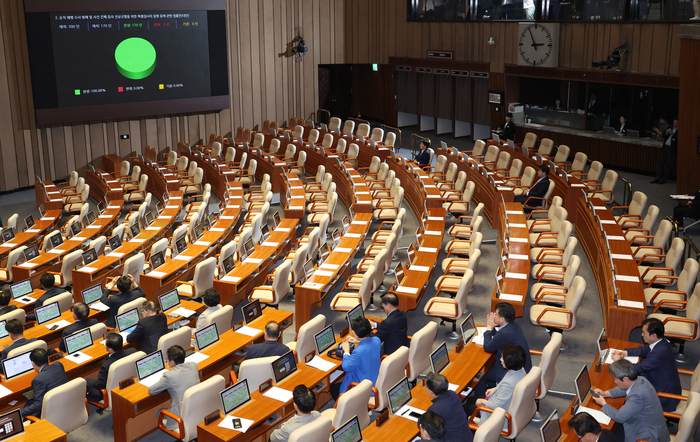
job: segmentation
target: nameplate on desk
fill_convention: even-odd
[[[210,231],[213,232],[223,232],[226,230],[223,228],[217,228],[214,227],[210,228]]]
[[[507,278],[514,279],[519,279],[524,280],[528,279],[529,274],[516,273],[508,272],[507,274]]]
[[[519,228],[527,228],[527,226],[526,224],[516,223],[510,223],[509,222],[508,227]]]
[[[427,198],[442,198],[442,196],[438,194],[437,195],[433,194],[426,195]]]
[[[573,187],[577,187],[582,188],[587,186],[584,184],[578,183],[574,183],[569,186]]]
[[[442,236],[443,232],[441,231],[431,231],[427,230],[423,232],[426,235],[438,235]]]
[[[90,273],[94,272],[98,270],[97,268],[89,267],[83,267],[78,270],[82,272],[86,272]]]
[[[593,206],[593,209],[596,210],[607,210],[607,207],[603,206]]]
[[[15,247],[18,245],[15,243],[6,243],[1,246],[5,247]]]
[[[420,252],[433,253],[437,252],[438,250],[437,248],[425,247],[419,247],[418,251]]]
[[[124,256],[125,254],[126,253],[116,252],[112,252],[106,255],[108,257],[113,257],[120,258]]]
[[[526,243],[528,242],[528,238],[511,237],[510,239],[509,237],[509,241],[513,242],[522,243]]]
[[[349,248],[339,247],[337,247],[333,249],[334,252],[343,253],[351,253],[353,249]]]
[[[508,259],[528,260],[531,258],[527,255],[513,254],[508,254]],[[510,275],[509,276],[510,278]]]
[[[144,238],[133,238],[127,242],[131,243],[143,243],[147,240]]]
[[[157,231],[161,230],[161,227],[153,226],[149,226],[148,228],[147,226],[145,230],[150,231]]]
[[[135,382],[135,377],[132,376],[132,377],[126,379],[119,382],[119,387],[120,389],[124,389],[134,384]]]
[[[507,186],[497,186],[497,190],[502,191],[507,191],[512,190],[511,187]]]
[[[166,275],[166,272],[152,271],[145,276],[147,276],[156,278],[160,278]]]
[[[42,230],[38,229],[30,229],[26,230],[26,233],[38,233]]]
[[[220,219],[225,220],[232,220],[236,218],[233,216],[222,215],[221,217],[220,215]]]
[[[303,189],[303,186],[291,186],[291,189]]]
[[[319,290],[323,288],[324,286],[324,284],[316,283],[306,281],[302,286],[302,287],[314,289]]]
[[[55,218],[47,217],[43,217],[39,219],[42,221],[53,221],[54,219]]]
[[[237,172],[235,171],[224,171],[223,174],[234,174]]]
[[[334,275],[334,273],[333,271],[321,270],[316,270],[314,273],[314,275],[325,277],[330,277]]]
[[[601,220],[600,223],[603,224],[617,224],[617,222],[613,220]]]
[[[168,184],[169,183],[176,183],[179,181],[177,180],[166,180]]]
[[[516,215],[523,214],[523,212],[521,211],[506,210],[506,214]]]
[[[367,191],[359,191],[355,193],[358,195],[363,195],[368,194],[371,192]]]
[[[178,255],[172,259],[184,261],[189,261],[195,257],[193,256]]]
[[[290,199],[290,200],[297,199],[303,199],[306,197],[303,195],[292,195]]]
[[[247,258],[242,262],[245,263],[258,264],[264,261],[262,259],[254,258]]]
[[[424,185],[425,188],[436,188],[437,186],[433,184],[429,185]]]
[[[292,210],[303,210],[304,208],[304,206],[289,206],[289,209]]]
[[[182,199],[182,196],[170,196],[170,199]]]
[[[30,269],[35,267],[39,265],[38,263],[25,262],[25,263],[19,265],[18,267],[25,268],[30,268]]]
[[[49,191],[46,193],[51,194],[60,194],[60,192],[58,191]]]
[[[395,292],[413,294],[417,294],[419,290],[418,288],[402,286],[399,286],[394,290]]]
[[[99,229],[103,227],[99,225],[98,225],[89,225],[85,227],[88,229]]]
[[[359,238],[363,235],[356,233],[347,233],[343,236],[347,237],[352,238]]]
[[[243,334],[244,335],[253,337],[257,335],[263,331],[261,330],[247,326],[243,326],[234,331],[237,333]]]
[[[639,278],[635,276],[621,275],[615,275],[615,279],[618,281],[629,282],[639,282]]]
[[[634,260],[634,258],[632,255],[620,254],[612,254],[610,255],[613,259],[628,260]]]
[[[272,242],[266,241],[261,244],[262,246],[271,247],[278,247],[279,245],[280,244],[276,242]]]
[[[425,266],[411,265],[409,268],[410,270],[415,271],[427,272],[430,271],[431,267]]]
[[[210,242],[206,241],[197,241],[193,244],[199,246],[210,246],[211,244]]]
[[[522,295],[518,295],[501,293],[499,297],[499,299],[513,301],[518,302],[522,301],[523,297]]]
[[[118,205],[111,205],[111,204],[107,207],[108,209],[115,208],[120,208],[120,206]]]
[[[323,269],[337,270],[340,266],[341,265],[326,263],[324,263],[318,268]]]
[[[368,221],[365,221],[355,220],[351,222],[351,224],[356,225],[364,225],[368,224]]]
[[[89,238],[83,237],[72,237],[74,238],[70,238],[74,241],[85,241]]]
[[[110,215],[99,215],[98,218],[105,219],[110,219],[114,216]]]
[[[60,254],[65,252],[65,250],[59,249],[54,249],[50,250],[46,253],[56,254]]]
[[[58,202],[62,201],[62,199],[50,199],[51,202]]]
[[[222,278],[219,280],[227,282],[232,282],[236,283],[240,281],[242,279],[241,277],[231,276],[226,276]]]
[[[168,205],[164,208],[169,209],[178,209],[181,207],[178,205]]]
[[[621,236],[616,236],[608,235],[607,238],[609,240],[627,241],[627,239],[625,237]]]
[[[444,221],[444,217],[436,217],[428,216],[427,220],[428,219],[430,221]]]
[[[172,217],[168,215],[162,215],[157,217],[158,220],[168,220]]]
[[[638,308],[640,309],[645,308],[645,304],[642,302],[638,301],[634,301],[622,300],[618,299],[618,306],[623,307],[634,308]]]
[[[106,180],[106,183],[116,183],[119,181],[115,180]]]

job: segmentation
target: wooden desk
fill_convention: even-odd
[[[102,155],[103,167],[106,172],[111,174],[116,177],[120,173],[121,169],[122,162],[124,161],[121,157],[115,154]]]
[[[284,161],[280,160],[273,156],[272,162],[265,157],[258,155],[252,147],[247,153],[248,159],[245,167],[246,171],[251,158],[257,160],[257,167],[255,175],[256,181],[261,182],[264,174],[270,175],[270,182],[274,193],[282,193],[282,185],[283,169],[287,169]],[[245,151],[242,144],[231,144],[227,139],[222,147],[222,158],[229,147],[234,147],[236,153],[234,161],[239,162],[242,152]],[[272,139],[271,135],[267,135],[262,147],[269,150],[269,145]],[[283,153],[288,141],[282,138],[282,142],[279,151]],[[297,144],[297,152],[294,159],[298,156],[299,147]]]
[[[510,239],[508,243],[509,257],[505,262],[506,270],[506,276],[502,281],[502,291],[500,299],[497,284],[492,295],[492,311],[495,311],[495,306],[501,302],[507,302],[514,306],[517,317],[522,317],[528,293],[528,284],[530,276],[530,252],[529,231],[527,227],[526,218],[520,203],[508,202],[505,207],[508,217],[508,228]],[[503,240],[506,229],[505,215],[501,204],[498,226],[498,235],[499,251],[502,255],[505,246]],[[518,297],[521,299],[506,299],[511,297]]]
[[[220,165],[221,171],[211,163],[207,161],[203,161],[203,158],[188,152],[184,148],[184,146],[180,146],[181,141],[178,145],[179,147],[178,155],[187,157],[189,161],[196,161],[198,166],[202,168],[204,173],[203,182],[210,184],[213,193],[219,200],[223,200],[226,190],[227,183],[228,181],[227,176],[231,176],[235,173],[227,166],[222,164]],[[235,185],[235,182],[231,182],[230,185]],[[160,169],[165,171],[165,167]]]
[[[118,388],[112,389],[113,409],[114,437],[115,442],[124,442],[137,440],[157,430],[157,409],[170,406],[170,397],[167,391],[154,396],[148,395],[148,388],[137,382],[123,390]],[[254,337],[247,336],[230,330],[220,336],[220,341],[203,350],[203,354],[210,355],[207,359],[198,364],[201,380],[205,380],[216,374],[222,374],[228,381],[228,373],[233,362],[240,360],[244,356],[236,354],[239,350],[262,338],[264,326],[268,321],[274,321],[280,323],[287,322],[291,323],[291,313],[273,309],[264,309],[262,316],[248,325],[261,331]],[[218,401],[215,406],[219,406]]]
[[[602,201],[598,199],[590,199],[594,211],[580,198],[578,202],[578,221],[576,225],[576,235],[591,265],[597,284],[607,333],[610,338],[627,340],[632,328],[639,327],[647,314],[646,303],[642,284],[639,280],[640,276],[636,262],[632,257],[632,251],[619,225],[614,221],[614,217]],[[620,258],[628,257],[630,259],[614,259],[615,272],[617,276],[636,278],[638,282],[616,281],[619,299],[615,299],[611,262],[609,258],[609,252]],[[594,212],[602,221],[603,231],[608,235],[610,247],[609,251],[600,226],[594,218]],[[626,302],[632,302],[632,307],[621,306]]]
[[[59,328],[55,330],[50,330],[46,325],[48,324],[40,324],[42,325],[37,325],[24,331],[24,338],[29,339],[34,338],[45,341],[50,349],[53,345],[57,346],[59,341],[61,340],[62,332],[65,327]],[[49,322],[48,326],[60,320],[64,320],[70,322],[72,325],[75,321],[72,312],[69,310],[62,313],[60,318],[54,320]],[[88,318],[94,318],[103,323],[107,318],[107,312],[101,312],[90,309]],[[7,336],[0,340],[0,349],[10,345],[12,342],[11,337]]]
[[[58,187],[49,180],[42,181],[44,182],[35,181],[35,194],[37,207],[44,205],[45,210],[63,210],[63,200]]]
[[[295,174],[288,174],[288,181],[284,179],[284,176],[281,177],[282,183],[282,189],[280,193],[280,202],[284,208],[284,217],[287,218],[302,219],[305,215],[305,193],[302,180]]]
[[[63,442],[67,441],[66,434],[47,420],[43,419],[28,426],[24,425],[25,432],[19,435],[12,437],[12,442],[54,442],[58,441]]]
[[[47,210],[44,217],[37,219],[32,229],[22,230],[15,232],[15,238],[8,242],[0,244],[0,257],[4,257],[2,265],[6,265],[6,260],[4,259],[11,251],[20,246],[36,242],[38,238],[42,237],[47,233],[54,230],[57,226],[62,214],[62,209],[57,210]]]
[[[98,170],[96,171],[97,173],[87,170],[86,173],[86,184],[90,184],[90,197],[98,201],[102,201],[106,195],[110,201],[118,201],[123,200],[123,190],[116,179],[108,173]]]
[[[150,192],[155,197],[162,201],[166,189],[170,192],[178,191],[180,189],[179,180],[170,172],[166,170],[163,170],[164,177],[152,167],[145,163],[144,163],[137,159],[133,159],[133,166],[139,166],[141,169],[141,174],[144,174],[148,176],[148,181],[146,187],[147,192]]]

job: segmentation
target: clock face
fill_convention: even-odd
[[[536,23],[522,26],[518,41],[519,63],[532,66],[552,66],[554,61],[555,41],[555,36],[547,27]]]

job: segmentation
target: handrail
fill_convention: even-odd
[[[330,111],[323,109],[318,109],[316,112],[316,118],[318,123],[324,122],[322,123],[328,124],[330,123],[331,115]],[[324,114],[322,115],[327,115],[327,121],[322,121],[320,116],[322,112]]]
[[[429,144],[431,141],[430,139],[419,135],[414,133],[412,133],[410,139],[410,145],[409,147],[413,158],[417,157],[416,156],[416,152],[417,152],[419,148],[418,147],[419,141],[417,143],[417,140],[424,140],[428,141]]]
[[[679,230],[678,225],[678,224],[675,219],[671,216],[665,216],[664,219],[670,222],[672,226],[672,230],[673,236],[674,238],[678,237]]]
[[[633,192],[633,188],[631,182],[622,176],[618,174],[618,178],[623,181],[623,182],[626,186],[623,190],[623,202],[624,203],[620,204],[628,207],[631,201]]]
[[[356,122],[357,124],[362,123],[363,123],[367,124],[371,126],[369,121],[359,118],[354,117],[350,117],[346,120],[351,120]]]
[[[397,153],[400,149],[402,145],[402,131],[397,127],[390,126],[385,124],[381,124],[379,128],[386,129],[390,129],[395,133],[397,134],[397,142],[395,145],[395,150]],[[396,145],[398,145],[398,148],[396,148]]]
[[[689,236],[684,236],[685,240],[688,244],[688,249],[687,258],[691,258],[691,249],[694,250],[695,254],[696,254],[695,258],[696,260],[700,260],[700,250],[694,243],[691,237]]]

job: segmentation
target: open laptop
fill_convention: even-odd
[[[194,242],[198,241],[203,235],[204,231],[202,226],[200,222],[194,227],[193,231],[194,237]]]
[[[472,313],[469,313],[466,318],[461,324],[460,327],[463,338],[464,344],[465,345],[469,344],[473,338],[477,335],[477,331]]]
[[[91,333],[91,329],[89,327],[78,331],[64,338],[64,343],[67,355],[72,355],[85,349],[93,345],[93,342]]]
[[[341,236],[339,231],[336,227],[336,229],[334,229],[331,235],[333,242],[333,248],[334,248],[339,244],[341,240]]]
[[[404,278],[404,270],[403,265],[400,261],[394,269],[395,276],[394,289],[399,287],[401,284]]]
[[[266,241],[270,236],[269,228],[267,224],[266,224],[261,227],[261,236],[260,243],[262,243]]]
[[[24,424],[21,409],[16,409],[0,416],[0,441],[8,439],[20,434],[24,433]]]
[[[30,358],[31,351],[29,351],[2,361],[5,377],[5,381],[7,381],[23,374],[33,371],[33,367]]]
[[[158,300],[160,307],[161,311],[165,313],[167,311],[180,306],[180,301],[177,290],[174,289],[164,294],[159,296],[158,295]]]
[[[155,270],[163,265],[165,260],[164,255],[164,251],[161,250],[150,257],[151,270]]]
[[[387,391],[389,406],[392,415],[395,416],[398,414],[402,416],[410,416],[416,419],[423,415],[415,412],[414,412],[409,409],[402,410],[403,407],[409,403],[412,399],[411,391],[408,379],[405,377]]]
[[[293,352],[291,350],[272,362],[272,368],[276,384],[279,383],[283,380],[297,371],[296,358]]]
[[[196,332],[195,333],[195,340],[198,351],[202,351],[202,350],[219,341],[219,337],[218,330],[215,323],[213,323],[208,326]]]
[[[358,416],[356,415],[337,429],[331,434],[331,442],[360,442],[363,440],[359,423]]]
[[[346,316],[348,324],[351,330],[352,328],[352,323],[355,319],[360,318],[364,318],[364,313],[363,309],[362,304],[359,304],[347,312]]]
[[[133,308],[115,317],[116,322],[118,331],[127,335],[133,331],[136,327],[139,320],[138,308]]]
[[[244,245],[245,253],[246,257],[247,257],[251,256],[254,252],[255,250],[255,246],[253,241],[252,238],[249,238]]]
[[[94,309],[93,304],[101,303],[101,299],[103,292],[102,288],[100,284],[93,286],[83,290],[81,292],[82,297],[85,304]]]
[[[246,325],[250,324],[253,321],[261,316],[262,316],[262,309],[260,303],[261,302],[257,299],[247,304],[242,307],[242,312],[244,320]]]
[[[591,383],[589,375],[587,366],[584,365],[575,379],[575,385],[577,396],[581,404],[584,404],[587,397],[591,389]]]
[[[82,259],[84,267],[85,266],[87,266],[94,262],[98,259],[96,251],[94,248],[90,248],[90,249],[83,253]]]
[[[330,252],[327,243],[324,242],[320,248],[319,247],[320,263],[321,265],[327,259],[330,254]]]
[[[26,217],[24,221],[27,229],[31,229],[35,224],[35,223],[33,215],[30,215]]]
[[[273,214],[274,224],[274,228],[276,229],[279,225],[281,221],[280,215],[279,212],[275,212],[274,216]]]
[[[348,233],[347,232],[350,226],[350,221],[348,217],[349,216],[344,216],[342,220],[343,230],[342,234]]]
[[[141,381],[150,376],[164,372],[165,370],[164,362],[161,349],[140,359],[135,362],[139,379]]]
[[[328,325],[322,330],[314,335],[314,339],[318,356],[322,354],[330,348],[334,346],[336,342],[335,337],[333,330],[332,325]]]
[[[562,431],[561,426],[556,408],[550,415],[540,428],[540,434],[542,442],[558,442],[562,437]]]
[[[605,328],[603,328],[600,333],[597,342],[598,349],[599,355],[602,361],[605,361],[611,351]]]
[[[448,351],[445,343],[443,342],[436,350],[431,353],[430,358],[431,368],[434,373],[439,373],[450,363]]]
[[[251,400],[248,384],[246,379],[244,379],[220,392],[220,397],[223,409],[225,414],[228,414]]]
[[[33,293],[33,290],[30,279],[26,279],[28,280],[21,281],[11,285],[10,288],[11,294],[13,299],[17,300],[22,298]],[[31,298],[21,299],[26,302],[31,302]]]
[[[54,302],[36,309],[35,312],[37,323],[40,325],[48,322],[58,318],[62,315],[61,314],[58,302]]]
[[[43,204],[41,204],[38,209],[41,217],[44,217],[46,214],[45,208]]]

